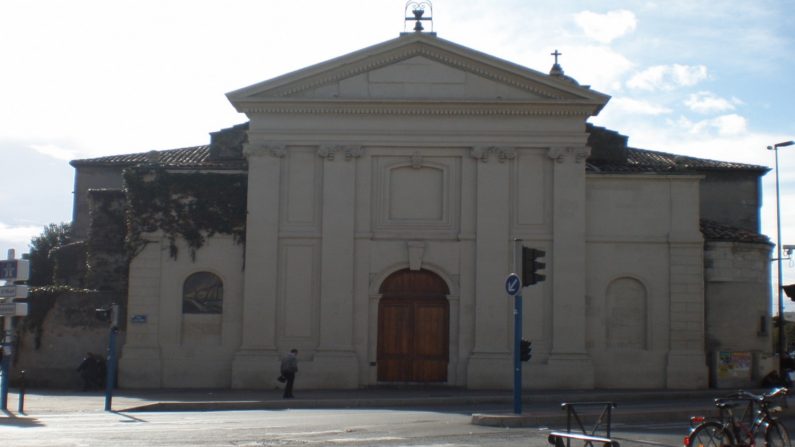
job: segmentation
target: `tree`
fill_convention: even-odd
[[[28,284],[32,286],[43,286],[53,284],[53,276],[55,264],[54,259],[49,255],[52,249],[65,245],[73,241],[72,230],[72,225],[69,223],[56,224],[52,223],[45,227],[41,235],[32,239],[30,245],[30,251],[28,258],[30,261],[30,276]]]

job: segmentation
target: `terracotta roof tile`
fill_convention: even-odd
[[[118,166],[123,167],[155,162],[167,168],[176,169],[246,169],[246,161],[242,159],[211,160],[210,155],[210,145],[183,148],[131,154],[114,155],[89,159],[73,160],[70,164],[75,167],[86,166]]]
[[[700,229],[704,237],[708,241],[728,241],[767,244],[772,245],[768,237],[764,235],[754,232],[718,223],[718,222],[702,219],[700,222]]]
[[[694,172],[710,170],[745,170],[767,172],[769,168],[762,166],[706,159],[629,147],[625,149],[626,159],[623,163],[595,161],[589,161],[589,170],[599,172]]]
[[[627,137],[611,130],[589,124],[587,128],[590,134],[589,143],[592,147],[592,155],[588,160],[587,169],[591,172],[618,173],[682,173],[712,170],[744,170],[755,171],[761,174],[768,171],[768,167],[698,158],[656,151],[626,147]],[[167,168],[176,169],[246,169],[247,163],[241,152],[242,146],[245,141],[249,123],[243,123],[211,134],[213,141],[217,146],[214,153],[211,145],[199,146],[168,150],[109,156],[90,159],[75,160],[71,162],[72,166],[128,166],[155,161]]]

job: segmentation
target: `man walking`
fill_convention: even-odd
[[[297,356],[298,352],[297,349],[292,349],[288,355],[284,357],[281,363],[281,375],[286,379],[285,388],[283,396],[283,399],[294,398],[293,391],[293,386],[296,374],[298,370],[297,361]]]

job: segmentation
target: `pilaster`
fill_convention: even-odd
[[[670,332],[668,362],[666,374],[667,387],[677,389],[695,389],[708,387],[708,371],[704,343],[705,338],[703,237],[699,231],[698,214],[699,207],[697,183],[671,182],[671,203],[677,203],[671,210],[669,241],[669,253],[670,327],[677,329]]]
[[[147,315],[145,323],[127,325],[127,331],[119,363],[119,386],[134,388],[160,388],[163,375],[160,344],[160,326],[166,324],[160,316],[161,259],[162,255],[160,244],[150,244],[132,261],[129,270],[129,293],[127,315]]]
[[[553,160],[552,211],[553,236],[551,249],[547,250],[547,279],[550,283],[552,295],[552,331],[551,350],[548,365],[551,380],[558,386],[585,388],[593,387],[593,365],[586,349],[586,245],[585,241],[586,217],[585,160],[590,153],[590,147],[553,147],[548,150],[548,157]]]
[[[319,147],[318,156],[323,157],[323,194],[320,295],[320,338],[314,362],[325,371],[340,371],[339,376],[332,381],[342,387],[352,387],[358,385],[358,379],[355,374],[359,369],[353,343],[354,327],[353,321],[355,248],[356,161],[363,153],[363,148],[356,146],[327,145]]]
[[[476,193],[477,209],[476,213],[474,333],[473,351],[469,361],[467,386],[474,388],[504,387],[510,383],[510,343],[512,331],[510,310],[512,301],[505,297],[501,287],[510,267],[512,248],[509,231],[511,214],[509,193],[511,160],[515,158],[513,148],[489,147],[475,147],[470,154],[476,161]]]
[[[323,196],[321,258],[320,319],[320,343],[318,349],[322,351],[352,351],[352,334],[354,259],[354,243],[356,159],[361,156],[361,147],[323,146],[318,150],[318,155],[325,159],[323,166]]]
[[[250,143],[244,149],[249,164],[247,233],[246,238],[246,265],[244,279],[241,346],[236,353],[232,368],[232,388],[254,388],[263,386],[263,377],[269,377],[278,371],[279,365],[275,342],[277,285],[278,281],[278,245],[280,185],[281,164],[286,152],[285,146]]]

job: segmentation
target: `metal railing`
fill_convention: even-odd
[[[567,419],[566,432],[552,432],[548,437],[548,442],[556,447],[571,447],[571,440],[582,441],[584,446],[594,447],[594,443],[600,444],[606,447],[619,447],[618,441],[611,439],[612,409],[616,407],[615,402],[576,402],[572,403],[562,403],[561,408],[567,412]],[[601,412],[591,428],[587,429],[580,414],[577,411],[577,407],[599,407],[603,407]],[[600,434],[600,430],[604,432],[604,436]],[[573,433],[572,428],[578,430]],[[573,427],[573,423],[577,424]]]

